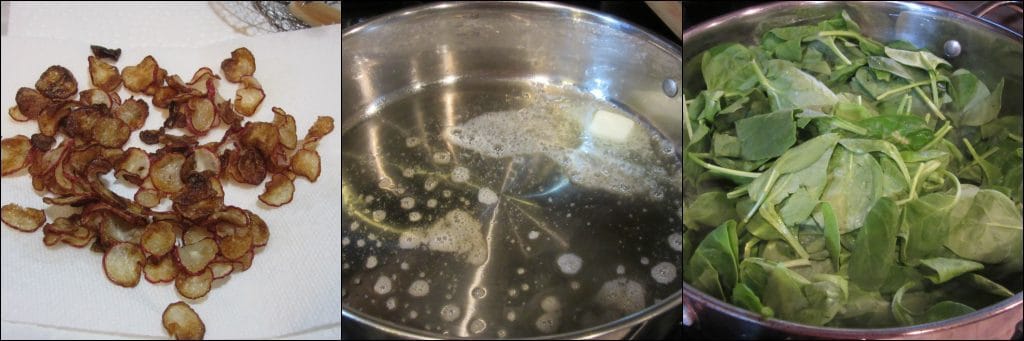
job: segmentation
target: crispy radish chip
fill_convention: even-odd
[[[31,119],[27,117],[26,117],[17,106],[13,106],[8,111],[9,115],[12,119],[13,120],[19,122],[25,122]]]
[[[317,120],[309,129],[303,143],[303,149],[315,149],[316,143],[322,138],[334,130],[334,122],[333,118],[326,116],[319,116]]]
[[[141,245],[145,251],[152,255],[159,257],[163,256],[173,249],[175,242],[175,228],[174,224],[168,221],[157,221],[147,226],[141,237]]]
[[[0,149],[2,149],[2,162],[0,162],[0,167],[2,175],[8,175],[24,169],[29,163],[29,153],[32,148],[31,140],[27,137],[23,135],[17,135],[17,136],[0,141]]]
[[[81,92],[79,98],[81,102],[87,105],[103,105],[108,107],[112,106],[111,96],[103,90],[99,89],[89,89]]]
[[[127,124],[130,129],[134,131],[142,128],[147,120],[149,112],[149,108],[145,101],[132,97],[112,111],[116,117],[126,124]]]
[[[31,208],[24,208],[15,204],[8,204],[0,208],[0,217],[5,224],[20,231],[27,232],[34,232],[46,222],[46,215],[42,210]]]
[[[247,48],[243,47],[232,51],[231,58],[222,61],[221,66],[228,81],[235,83],[239,82],[243,76],[252,76],[256,69],[256,65],[254,57],[250,51]]]
[[[115,91],[122,81],[121,76],[117,68],[95,57],[91,56],[89,58],[88,56],[90,77],[93,85],[106,92],[111,92]]]
[[[125,67],[122,71],[121,75],[125,86],[128,90],[135,92],[142,92],[147,89],[150,85],[154,83],[158,75],[159,67],[155,59],[151,56],[146,56],[138,65]]]
[[[21,115],[29,119],[35,119],[41,115],[44,109],[45,109],[52,104],[52,100],[35,89],[23,87],[17,91],[15,99],[16,103]]]
[[[197,135],[205,135],[209,130],[215,126],[217,116],[213,102],[207,98],[195,97],[188,101],[189,123],[189,127],[191,132]]]
[[[165,329],[169,334],[180,340],[202,340],[205,334],[205,326],[203,322],[191,307],[185,303],[179,301],[168,306],[163,313],[162,318],[162,322]]]
[[[266,185],[265,192],[259,196],[259,200],[268,205],[276,207],[279,207],[291,202],[292,200],[295,188],[292,179],[284,175],[278,174],[274,174],[271,180]]]
[[[191,274],[199,274],[211,262],[218,253],[219,249],[216,243],[213,239],[203,239],[191,244],[187,244],[178,248],[176,254],[178,261],[187,272]]]
[[[65,99],[77,93],[78,91],[77,82],[71,72],[67,69],[58,65],[51,66],[41,74],[35,85],[36,89],[45,96],[51,99]]]
[[[320,157],[318,152],[305,149],[301,149],[292,157],[290,167],[291,171],[300,176],[308,178],[311,182],[315,182],[318,178],[321,172]]]
[[[204,227],[197,226],[193,226],[186,231],[182,238],[185,245],[194,244],[204,239],[213,239],[213,234],[208,230]]]
[[[181,177],[181,169],[186,159],[183,155],[176,153],[168,153],[163,155],[153,162],[150,172],[154,187],[159,190],[165,193],[171,194],[179,192],[184,186]]]
[[[254,247],[258,247],[265,246],[269,239],[269,229],[267,225],[259,216],[254,213],[247,211],[247,213],[249,216],[250,222],[249,226],[252,231],[253,235],[253,241]]]
[[[275,113],[275,117],[273,123],[278,129],[279,141],[283,146],[290,150],[295,149],[297,144],[297,139],[296,124],[293,116],[289,115],[282,109],[274,106],[271,110]]]
[[[167,255],[162,257],[150,257],[149,260],[143,269],[146,280],[152,283],[165,283],[174,280],[178,275],[178,268],[171,255]]]
[[[204,267],[200,273],[196,275],[180,274],[175,281],[175,286],[178,292],[183,296],[190,299],[197,299],[202,297],[209,293],[214,278],[213,273],[209,268]]]
[[[218,234],[223,236],[220,240],[220,253],[226,258],[233,261],[238,260],[253,248],[253,236],[250,230],[247,226],[241,227],[225,223],[221,223],[217,227]]]
[[[118,243],[106,251],[103,258],[103,265],[108,279],[118,285],[125,287],[133,287],[138,284],[142,271],[143,267],[146,262],[145,257],[141,249],[134,244],[128,243]]]
[[[124,154],[117,166],[116,176],[127,181],[140,186],[144,183],[150,172],[150,160],[148,154],[144,151],[138,148],[133,147],[128,149]]]
[[[229,262],[212,262],[209,267],[213,274],[214,279],[218,279],[223,278],[229,275],[233,272],[233,265]]]
[[[265,97],[265,93],[262,89],[246,88],[240,88],[236,90],[236,94],[233,103],[237,112],[245,116],[252,116]]]

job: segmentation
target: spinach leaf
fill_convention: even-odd
[[[738,242],[736,232],[736,224],[733,220],[724,223],[708,234],[698,246],[688,265],[684,270],[684,277],[697,288],[720,299],[726,299],[725,293],[731,292],[738,279]]]
[[[765,317],[772,317],[775,315],[773,309],[762,304],[760,299],[749,287],[742,283],[740,283],[733,289],[732,296],[732,302],[738,306],[751,311],[756,312]]]
[[[985,267],[980,263],[959,259],[938,257],[936,258],[924,259],[920,261],[924,270],[926,270],[925,277],[937,284],[943,283],[962,274],[983,269]]]
[[[837,269],[839,268],[840,246],[840,237],[837,219],[831,205],[827,202],[822,202],[821,207],[824,223],[824,234],[830,256],[833,266]]]
[[[949,227],[949,213],[956,200],[955,196],[939,193],[932,193],[908,202],[905,206],[902,221],[902,225],[907,232],[907,236],[902,246],[903,263],[915,266],[920,259],[935,255],[943,245],[947,239]]]
[[[967,314],[975,311],[973,308],[953,301],[944,301],[936,304],[927,310],[924,317],[923,323],[939,321]]]
[[[706,51],[702,58],[701,69],[708,91],[722,91],[731,95],[740,95],[750,92],[757,84],[757,79],[752,70],[749,63],[754,57],[753,53],[742,45],[733,43],[719,45]]]
[[[950,95],[952,99],[951,104],[954,110],[950,114],[954,121],[965,126],[981,126],[995,119],[998,115],[1001,108],[1001,100],[1004,81],[1000,81],[992,92],[971,72],[960,68],[950,76]]]
[[[888,198],[881,198],[874,205],[868,214],[863,227],[859,233],[856,245],[850,258],[849,269],[850,280],[863,289],[874,290],[882,285],[889,270],[896,258],[896,235],[899,215],[896,204]]]
[[[803,319],[806,316],[800,314],[812,304],[805,295],[803,289],[804,286],[810,284],[810,281],[781,265],[776,265],[771,270],[767,279],[762,296],[765,304],[771,308],[780,318],[791,320]]]
[[[735,212],[731,208],[735,205],[724,192],[716,191],[706,192],[697,197],[695,201],[686,207],[685,213],[683,219],[684,225],[693,230],[698,231],[717,227],[730,220],[736,219]]]
[[[945,245],[957,255],[966,259],[989,264],[1008,262],[1014,264],[1022,264],[1022,255],[1018,252],[1014,254],[1015,244],[1019,247],[1022,242],[1022,219],[1021,212],[1011,199],[1004,194],[993,190],[982,189],[974,196],[970,206],[963,218],[958,224],[952,225]]]
[[[895,60],[890,58],[878,56],[871,56],[867,58],[867,62],[870,67],[874,69],[888,72],[909,81],[920,81],[929,79],[927,73],[918,69],[906,67]]]
[[[739,157],[741,152],[740,141],[737,137],[727,134],[715,133],[712,138],[713,152],[717,157],[727,157],[732,158]]]
[[[887,56],[904,65],[926,70],[935,70],[941,65],[951,66],[948,62],[928,51],[912,51],[897,49],[885,46],[884,51]]]
[[[912,115],[886,115],[867,118],[856,123],[867,129],[869,137],[884,140],[891,143],[901,150],[919,150],[931,141],[934,137],[934,131],[925,120],[918,116]]]
[[[780,111],[775,113],[750,117],[736,122],[737,136],[741,143],[740,152],[744,160],[758,160],[780,156],[796,143],[796,128],[791,111]]]
[[[894,296],[892,306],[892,312],[897,321],[903,325],[914,325],[914,313],[907,308],[903,306],[902,300],[906,291],[916,286],[917,282],[908,282],[899,289]]]
[[[860,228],[864,223],[870,209],[880,197],[881,170],[878,164],[870,154],[858,154],[850,152],[843,148],[838,148],[834,153],[829,169],[828,186],[822,195],[821,201],[830,203],[834,211],[840,233],[846,233]],[[820,211],[815,214],[815,221],[823,224],[824,218]]]
[[[966,280],[968,284],[984,292],[1003,298],[1007,298],[1013,296],[1013,293],[1005,287],[997,283],[992,281],[985,277],[974,273],[971,273],[959,278]]]
[[[770,60],[765,63],[764,75],[762,75],[756,63],[752,62],[756,76],[760,76],[762,86],[767,90],[771,103],[773,111],[777,111],[808,108],[815,109],[829,108],[838,101],[837,97],[825,84],[786,61],[780,60]]]

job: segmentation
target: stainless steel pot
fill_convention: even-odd
[[[681,234],[681,98],[678,87],[682,77],[681,47],[610,16],[556,3],[485,2],[431,4],[387,15],[343,31],[342,133],[343,140],[343,315],[386,336],[410,338],[485,337],[532,338],[621,338],[631,328],[681,304],[681,251],[675,249],[670,239]],[[577,178],[565,175],[564,165],[543,154],[488,158],[439,136],[479,116],[496,118],[485,128],[531,126],[529,132],[559,132],[559,127],[538,125],[550,115],[523,116],[522,107],[556,115],[561,111],[593,113],[597,109],[637,117],[630,134],[654,141],[658,160],[670,169],[643,181],[658,184],[651,191],[631,191],[637,186],[594,189],[577,184]],[[466,257],[428,250],[407,233],[455,226],[457,220],[481,224],[459,232],[483,231],[478,245],[448,248]],[[523,146],[489,144],[492,155]],[[609,308],[606,303],[629,300],[629,309]],[[446,216],[442,206],[464,212]],[[439,226],[439,221],[450,219],[451,226]],[[582,260],[582,269],[571,271]]]
[[[1006,79],[1004,94],[1020,94],[1022,87],[1022,46],[1021,35],[980,18],[923,4],[898,2],[804,2],[794,1],[761,5],[723,16],[694,27],[683,34],[683,93],[692,98],[703,86],[703,80],[699,75],[699,55],[705,50],[722,42],[739,42],[751,44],[768,29],[801,23],[821,21],[844,9],[859,23],[865,34],[882,41],[901,39],[933,51],[944,51],[947,59],[956,67],[971,68],[986,84],[995,84],[1001,77]],[[907,327],[876,329],[849,329],[813,327],[775,319],[767,319],[704,294],[684,283],[684,325],[711,330],[727,328],[730,334],[742,338],[765,338],[808,337],[834,339],[866,338],[959,339],[1010,338],[1015,328],[1024,318],[1021,293],[973,313],[949,320]],[[1022,101],[1019,95],[1003,96],[1003,113],[1021,113]]]

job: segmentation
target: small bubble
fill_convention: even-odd
[[[371,269],[377,266],[378,265],[378,261],[376,257],[374,256],[369,256],[366,261],[366,265],[365,265],[367,269]]]
[[[511,297],[516,297],[518,293],[516,289],[514,288],[509,288],[508,291],[508,295]]]
[[[478,318],[473,320],[470,324],[469,329],[471,333],[476,334],[482,333],[486,328],[487,326],[486,322],[483,320]]]
[[[446,164],[450,163],[451,159],[451,155],[447,152],[435,152],[432,157],[434,162],[440,164]]]
[[[507,336],[507,332],[505,329],[501,329],[497,331],[497,336],[500,338],[504,338]]]
[[[351,231],[357,231],[361,225],[359,221],[354,221],[350,226]]]
[[[672,249],[677,250],[675,251],[681,252],[682,250],[682,235],[679,233],[672,233],[668,238],[668,242]]]
[[[539,234],[539,232],[535,231],[530,231],[528,234],[528,238],[532,240],[538,238]]]
[[[409,266],[407,262],[402,262],[400,266],[401,269],[404,270],[408,270],[409,268]]]
[[[416,137],[407,137],[405,141],[407,147],[414,147],[420,144],[420,139]]]
[[[616,269],[616,273],[620,275],[624,274],[625,272],[625,267],[622,265],[618,265],[618,266]]]
[[[476,287],[474,288],[473,288],[471,293],[473,297],[477,299],[481,299],[485,297],[487,293],[486,289],[485,289],[481,287]]]
[[[372,219],[377,222],[379,222],[385,219],[386,217],[386,212],[382,210],[374,210],[372,214]]]
[[[452,194],[453,193],[449,190],[444,190],[442,193],[443,197],[448,198],[450,198]]]
[[[386,306],[388,310],[395,310],[397,307],[397,303],[395,298],[393,296],[386,301]]]
[[[362,239],[358,239],[356,243],[358,248],[364,247],[365,245],[365,241]]]
[[[435,208],[437,205],[437,200],[435,199],[429,199],[426,204],[427,207],[430,208]]]
[[[411,212],[409,215],[409,219],[411,222],[415,222],[419,221],[422,217],[422,215],[418,212]]]
[[[411,197],[405,197],[400,200],[400,206],[404,209],[408,210],[414,208],[415,206],[415,199]]]
[[[403,170],[403,176],[407,178],[411,178],[415,175],[415,171],[414,170],[410,168],[407,168]]]
[[[649,259],[646,257],[642,257],[640,260],[641,264],[646,265],[650,264],[649,263]]]
[[[521,267],[516,270],[517,274],[522,275],[525,273],[525,269]]]
[[[355,285],[357,285],[361,284],[361,279],[360,277],[356,277],[353,281],[354,286]]]
[[[427,178],[424,182],[424,188],[426,191],[430,191],[434,189],[438,184],[438,180],[436,178],[430,177],[431,178]]]
[[[348,237],[344,237],[342,240],[342,243],[343,247],[349,245],[350,243],[350,239]]]
[[[448,304],[441,308],[440,314],[445,321],[451,322],[458,318],[461,312],[460,307],[450,304]]]
[[[524,283],[521,285],[521,289],[524,291],[528,291],[530,287],[530,285],[526,283]]]
[[[517,317],[515,312],[514,311],[510,311],[506,314],[506,318],[511,322],[515,321]]]
[[[570,288],[573,290],[578,290],[580,287],[580,283],[576,281],[571,281],[570,284]]]
[[[451,176],[452,182],[459,183],[466,182],[469,178],[469,170],[464,167],[458,166],[453,169]]]
[[[409,316],[410,319],[416,319],[418,317],[418,313],[414,310],[412,311],[410,311]]]
[[[374,285],[374,291],[380,295],[384,295],[390,293],[392,286],[392,282],[388,277],[384,276],[380,276],[377,281]]]

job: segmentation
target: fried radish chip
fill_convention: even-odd
[[[237,112],[247,117],[252,116],[265,97],[265,93],[262,89],[244,88],[240,87],[237,91],[233,103]]]
[[[128,149],[123,155],[117,166],[115,175],[124,180],[137,185],[142,185],[149,174],[151,166],[149,156],[146,152],[138,148],[133,147]]]
[[[42,111],[52,104],[52,100],[35,89],[23,87],[17,91],[15,99],[16,103],[21,115],[28,119],[36,119],[44,112]]]
[[[13,106],[9,109],[8,113],[12,120],[19,122],[25,122],[31,119],[27,117],[26,117],[17,106]]]
[[[175,225],[168,221],[157,221],[147,226],[141,237],[141,245],[145,251],[154,256],[161,257],[173,249],[175,242]]]
[[[176,153],[167,153],[160,157],[154,161],[150,170],[152,181],[155,188],[165,193],[171,194],[179,192],[184,186],[181,177],[181,169],[186,159],[183,155]]]
[[[146,56],[138,65],[125,67],[122,71],[121,76],[123,80],[125,88],[134,92],[142,92],[147,89],[150,85],[154,83],[158,75],[159,67],[155,59],[151,56]]]
[[[217,117],[214,105],[208,98],[200,97],[195,97],[189,100],[187,112],[190,114],[188,118],[189,126],[189,130],[194,134],[200,136],[204,135],[215,126]]]
[[[265,192],[259,196],[259,200],[268,205],[276,207],[279,207],[291,202],[292,200],[295,188],[292,179],[282,174],[274,174],[271,180],[266,185]]]
[[[274,112],[275,116],[273,123],[278,129],[279,139],[280,144],[290,150],[295,149],[297,144],[297,137],[296,124],[293,116],[289,115],[282,109],[277,107],[273,107],[272,110]]]
[[[143,269],[146,280],[151,283],[164,283],[172,281],[178,276],[178,268],[174,261],[172,256],[168,255],[161,257],[150,257],[149,260]]]
[[[205,334],[205,326],[203,322],[193,309],[184,302],[179,301],[168,306],[163,313],[162,318],[162,324],[167,332],[179,340],[202,340]]]
[[[252,76],[256,69],[256,65],[254,57],[250,51],[247,48],[243,47],[232,51],[231,58],[222,61],[221,66],[228,81],[234,83],[238,83],[243,76]]]
[[[197,299],[202,297],[209,293],[214,278],[213,273],[209,268],[204,267],[201,273],[196,275],[180,274],[175,281],[175,286],[178,292],[183,296],[190,299]]]
[[[137,130],[142,128],[147,120],[149,112],[149,108],[145,101],[133,97],[124,101],[124,103],[112,111],[114,115],[127,125],[132,131]]]
[[[69,70],[58,65],[51,66],[41,74],[35,85],[36,89],[45,96],[51,99],[65,99],[77,93],[78,91],[77,82]]]
[[[115,91],[122,81],[122,77],[117,68],[95,57],[91,56],[89,58],[88,56],[90,77],[92,84],[98,88],[106,92],[111,92]]]
[[[46,215],[42,210],[31,208],[25,208],[19,205],[13,204],[8,204],[0,208],[0,220],[9,226],[23,232],[33,232],[46,223]]]
[[[176,255],[178,261],[187,272],[191,274],[198,274],[213,260],[219,251],[217,244],[213,239],[202,239],[192,244],[187,244],[177,248]]]
[[[8,175],[19,171],[29,165],[29,158],[32,147],[31,140],[23,135],[17,135],[17,136],[0,141],[0,149],[2,149],[2,162],[0,162],[0,168],[2,175]]]
[[[303,143],[303,149],[315,149],[316,143],[325,136],[334,130],[334,121],[332,117],[324,116],[319,116],[317,120],[309,129]]]
[[[320,157],[318,152],[305,149],[301,149],[292,157],[290,165],[291,171],[300,176],[305,177],[312,182],[316,182],[321,172]]]
[[[146,262],[143,252],[137,245],[130,243],[118,243],[106,251],[103,258],[103,264],[105,272],[109,280],[118,285],[125,287],[133,287],[138,284],[142,271],[143,267]]]

